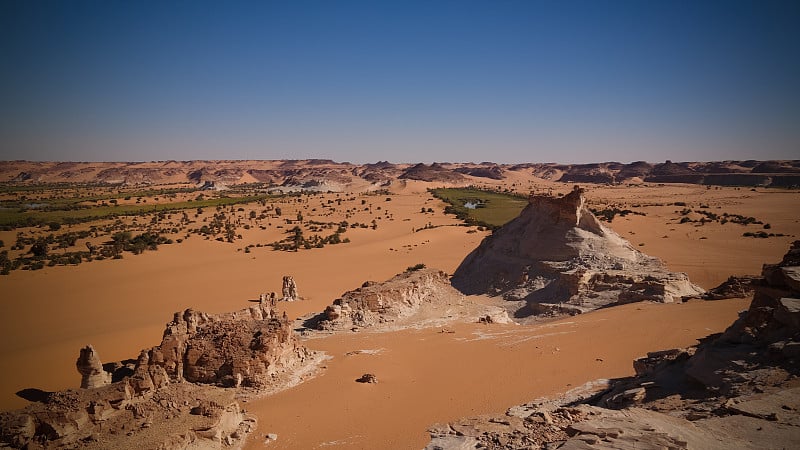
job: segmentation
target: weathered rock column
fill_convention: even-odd
[[[284,301],[294,301],[299,299],[299,296],[296,284],[292,276],[283,276],[283,283],[282,292]]]
[[[81,382],[81,388],[90,389],[100,387],[111,383],[111,374],[105,371],[97,354],[91,345],[81,348],[79,357],[76,362],[76,368],[82,377]]]

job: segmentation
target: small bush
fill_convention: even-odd
[[[413,266],[409,266],[406,270],[406,272],[412,272],[421,270],[425,268],[426,267],[425,264],[421,263],[420,263]]]

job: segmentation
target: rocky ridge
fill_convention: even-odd
[[[38,402],[16,411],[0,413],[0,443],[17,448],[122,448],[138,447],[171,449],[198,448],[218,448],[239,444],[255,425],[255,420],[245,416],[236,400],[238,396],[254,394],[295,382],[298,373],[315,359],[313,354],[300,344],[289,321],[266,302],[236,312],[213,315],[191,310],[176,313],[166,328],[160,345],[142,351],[137,360],[102,365],[97,354],[90,345],[82,349],[75,365],[82,376],[81,389],[50,393],[40,392]]]
[[[266,183],[280,190],[370,190],[388,186],[396,179],[408,179],[432,182],[461,183],[490,179],[497,180],[504,179],[508,171],[525,172],[535,177],[553,181],[610,184],[651,182],[656,183],[692,183],[696,184],[788,187],[800,185],[800,161],[767,161],[667,162],[656,164],[639,161],[626,164],[615,162],[583,164],[531,163],[511,165],[488,162],[473,163],[394,164],[383,161],[372,164],[356,164],[313,159],[309,160],[257,161],[250,160],[117,162],[56,162],[0,161],[0,182],[23,183],[96,183],[128,185],[172,184],[191,183],[199,186],[207,184],[218,186],[251,183]]]
[[[675,349],[650,353],[634,362],[636,376],[615,381],[598,380],[557,399],[543,399],[510,408],[504,416],[483,416],[432,427],[429,449],[516,448],[556,449],[637,448],[755,449],[800,447],[800,284],[800,241],[796,241],[779,264],[765,265],[750,307],[724,333],[706,338],[697,348]]]
[[[461,173],[451,170],[438,163],[434,163],[428,166],[423,163],[419,163],[405,170],[398,178],[416,180],[430,182],[439,182],[456,183],[463,182],[465,179]]]
[[[672,302],[687,296],[698,296],[704,291],[691,283],[685,274],[668,272],[661,260],[643,254],[632,247],[630,243],[611,230],[602,225],[586,206],[582,190],[576,187],[571,193],[560,198],[543,195],[530,195],[528,206],[514,219],[483,240],[479,247],[469,254],[457,269],[452,280],[454,286],[465,294],[501,295],[512,302],[509,307],[517,309],[516,316],[526,316],[532,314],[575,314],[611,305],[645,300]]]
[[[333,331],[348,330],[363,328],[384,328],[403,325],[408,326],[434,322],[445,322],[457,318],[470,317],[475,321],[488,316],[492,322],[510,322],[508,317],[501,308],[486,307],[468,302],[463,295],[450,285],[448,274],[428,267],[416,270],[409,270],[381,283],[367,282],[357,289],[346,292],[325,309],[323,313],[309,321],[310,326],[319,330]]]

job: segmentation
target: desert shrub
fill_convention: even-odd
[[[29,253],[33,254],[36,258],[42,258],[46,257],[49,250],[49,247],[46,239],[40,236],[31,247]]]
[[[425,268],[426,267],[425,264],[421,263],[419,263],[413,266],[409,266],[406,270],[406,272],[412,272],[421,270]]]
[[[12,261],[9,259],[7,250],[3,250],[5,251],[0,252],[0,275],[8,275],[12,267]]]
[[[602,220],[609,222],[612,222],[615,216],[619,215],[623,217],[627,216],[629,214],[640,215],[644,216],[645,213],[633,211],[629,209],[621,209],[614,207],[612,208],[607,208],[602,210],[594,209],[590,209],[593,214],[594,214]]]

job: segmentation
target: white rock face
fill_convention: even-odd
[[[376,331],[385,331],[412,328],[442,327],[455,321],[490,324],[513,323],[506,310],[498,306],[482,304],[466,297],[451,285],[449,275],[436,268],[409,268],[409,269],[383,282],[366,281],[361,287],[344,293],[321,313],[306,321],[307,328],[332,332],[347,331],[357,331],[362,328],[370,328]]]
[[[81,376],[81,388],[86,389],[91,389],[107,385],[111,383],[112,375],[103,369],[102,363],[92,345],[88,345],[80,350],[79,357],[76,362],[76,367]]]
[[[323,312],[323,316],[317,327],[324,330],[340,330],[355,327],[368,327],[383,324],[407,317],[415,313],[425,304],[457,304],[462,301],[462,295],[451,287],[447,276],[444,272],[429,268],[416,271],[402,273],[382,283],[367,282],[360,288],[345,293]]]
[[[502,295],[509,300],[526,300],[527,307],[520,313],[535,314],[580,313],[608,305],[647,300],[672,303],[685,296],[698,296],[704,291],[690,282],[685,274],[669,272],[661,261],[638,251],[626,240],[602,224],[586,207],[582,189],[576,188],[573,192],[561,198],[533,195],[529,199],[529,205],[513,220],[485,239],[462,263],[453,276],[453,285],[465,294],[479,294]]]

